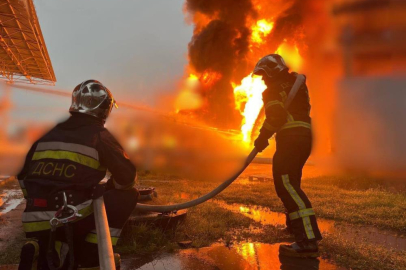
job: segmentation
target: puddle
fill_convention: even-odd
[[[164,254],[158,257],[154,257],[137,259],[124,259],[122,263],[122,269],[127,270],[133,269],[144,270],[168,270],[172,269],[181,270],[277,270],[301,270],[305,269],[310,270],[315,270],[319,269],[326,270],[344,270],[344,268],[337,267],[324,260],[286,257],[279,255],[279,244],[243,243],[230,247],[231,248],[219,244],[198,249],[187,249],[174,254]]]
[[[399,250],[406,250],[406,238],[401,237],[394,235],[394,233],[374,228],[369,226],[343,225],[335,224],[334,221],[318,218],[318,224],[322,233],[327,233],[339,235],[342,238],[351,241],[355,239],[360,239],[369,244],[376,244],[390,249]],[[285,225],[285,215],[281,213],[271,211],[263,207],[252,207],[236,204],[229,204],[219,201],[212,201],[224,208],[231,211],[240,213],[264,225]]]
[[[16,208],[23,200],[23,198],[22,191],[17,189],[13,189],[9,190],[4,190],[0,195],[0,215],[5,214]]]

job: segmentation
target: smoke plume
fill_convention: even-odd
[[[249,44],[250,30],[246,25],[248,18],[256,17],[256,13],[250,0],[241,0],[237,1],[233,0],[220,1],[214,0],[187,0],[186,5],[187,12],[194,17],[199,16],[203,16],[208,23],[196,22],[195,27],[194,35],[189,45],[189,58],[191,68],[196,72],[210,77],[220,73],[220,78],[200,91],[204,97],[207,105],[202,109],[202,115],[209,124],[214,124],[221,127],[229,127],[235,124],[236,113],[234,107],[233,90],[230,83],[234,78],[234,71],[246,66],[246,57],[249,50]]]
[[[185,11],[189,19],[194,25],[194,34],[189,44],[189,66],[188,70],[197,75],[201,80],[209,83],[204,84],[199,91],[204,100],[204,106],[197,111],[198,115],[208,124],[225,128],[237,128],[241,121],[241,117],[235,108],[232,83],[239,83],[241,79],[248,75],[259,58],[267,54],[275,52],[282,43],[287,43],[304,49],[303,17],[308,0],[285,1],[265,0],[186,0]],[[273,30],[269,35],[261,33],[254,29],[260,19],[273,24]],[[254,41],[252,37],[254,30],[264,40]]]

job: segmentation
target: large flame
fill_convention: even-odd
[[[262,97],[262,93],[266,88],[261,76],[253,76],[250,74],[243,79],[240,85],[232,84],[234,90],[234,94],[236,109],[239,110],[243,118],[241,125],[241,129],[243,141],[247,144],[251,143],[252,134],[256,121],[263,106]],[[299,53],[297,46],[293,45],[293,46],[284,41],[275,52],[283,57],[288,66],[293,70],[298,71],[302,66],[303,60]],[[252,32],[251,41],[254,43],[264,43],[263,38],[267,36],[271,31],[273,27],[273,22],[269,22],[263,19],[256,22],[252,27]]]
[[[260,43],[258,44],[264,43],[264,42],[263,38],[267,36],[271,31],[273,28],[274,23],[272,22],[270,22],[265,19],[262,19],[256,22],[256,24],[250,29],[252,30],[251,39],[253,43]]]
[[[232,84],[234,90],[234,94],[236,109],[239,110],[243,118],[241,124],[242,140],[248,145],[251,143],[252,133],[254,126],[263,106],[262,98],[262,94],[266,87],[265,83],[263,81],[261,76],[257,76],[250,74],[243,79],[240,85]],[[267,19],[261,19],[252,25],[251,44],[264,44],[264,38],[272,31],[274,23],[266,20]]]
[[[231,84],[234,96],[234,108],[238,110],[242,117],[240,125],[241,133],[241,139],[246,145],[250,145],[259,115],[263,107],[262,94],[267,87],[260,76],[251,76],[250,72],[258,60],[265,55],[273,52],[281,55],[292,71],[300,72],[300,68],[303,62],[302,58],[299,53],[298,43],[302,49],[304,44],[295,42],[302,39],[301,32],[293,31],[284,32],[280,30],[291,27],[290,21],[280,20],[280,16],[285,16],[291,4],[282,3],[278,4],[263,0],[245,0],[247,10],[235,9],[231,12],[225,4],[220,1],[203,3],[196,0],[186,0],[185,10],[188,14],[188,21],[194,23],[194,31],[192,40],[189,44],[189,65],[186,70],[190,74],[197,74],[192,76],[198,87],[192,87],[186,91],[181,91],[177,101],[177,109],[191,109],[200,107],[205,113],[205,122],[208,116],[213,120],[211,124],[230,122],[233,117],[224,117],[233,106],[228,100],[214,100],[218,99],[224,99],[225,95],[214,93],[210,91],[224,92],[228,94],[231,89],[227,86]],[[196,95],[200,95],[202,99],[196,99]],[[221,42],[215,42],[222,36]],[[224,104],[224,108],[217,105]],[[247,75],[241,80],[242,75]]]
[[[238,109],[243,117],[242,125],[241,130],[243,137],[243,141],[247,143],[251,143],[251,133],[257,118],[263,106],[262,97],[262,93],[266,88],[266,86],[262,79],[263,77],[250,74],[242,80],[240,85],[233,84],[236,108]]]

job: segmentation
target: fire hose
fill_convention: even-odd
[[[248,166],[254,159],[259,152],[254,148],[249,155],[241,169],[236,173],[213,190],[210,192],[196,199],[186,202],[177,204],[169,205],[157,205],[137,204],[136,209],[143,212],[156,212],[167,213],[189,208],[200,204],[212,198],[221,192],[237,179],[239,176]],[[298,73],[295,81],[288,96],[284,102],[284,108],[287,110],[297,93],[300,88],[305,81],[305,76]]]
[[[158,212],[167,213],[172,212],[183,209],[189,208],[200,204],[212,198],[221,192],[237,179],[238,177],[247,167],[254,159],[258,152],[255,148],[254,148],[246,159],[244,164],[242,168],[236,173],[213,190],[210,192],[196,199],[186,202],[177,204],[169,205],[157,205],[137,204],[136,209],[143,212]]]

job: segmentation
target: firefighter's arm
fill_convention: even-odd
[[[36,148],[37,143],[34,143],[27,154],[25,160],[23,167],[19,173],[17,175],[17,179],[19,183],[25,199],[26,197],[27,199],[27,194],[24,182],[24,180],[28,174],[29,170],[30,163],[31,161]]]
[[[287,115],[283,102],[279,98],[264,96],[265,106],[265,112],[266,118],[260,131],[260,133],[254,144],[257,150],[261,152],[269,145],[268,141],[272,136],[276,132],[286,123]]]
[[[134,187],[136,179],[136,169],[133,163],[129,159],[127,155],[122,147],[115,138],[111,135],[109,131],[105,130],[100,133],[100,142],[98,146],[99,157],[102,165],[107,167],[112,175],[113,182],[116,189],[123,190],[128,190]]]
[[[272,132],[272,134],[276,132],[278,130],[287,122],[287,117],[288,115],[284,107],[284,105],[282,101],[278,99],[277,99],[269,101],[265,105],[265,112],[266,118],[262,127],[262,129],[265,129]]]

